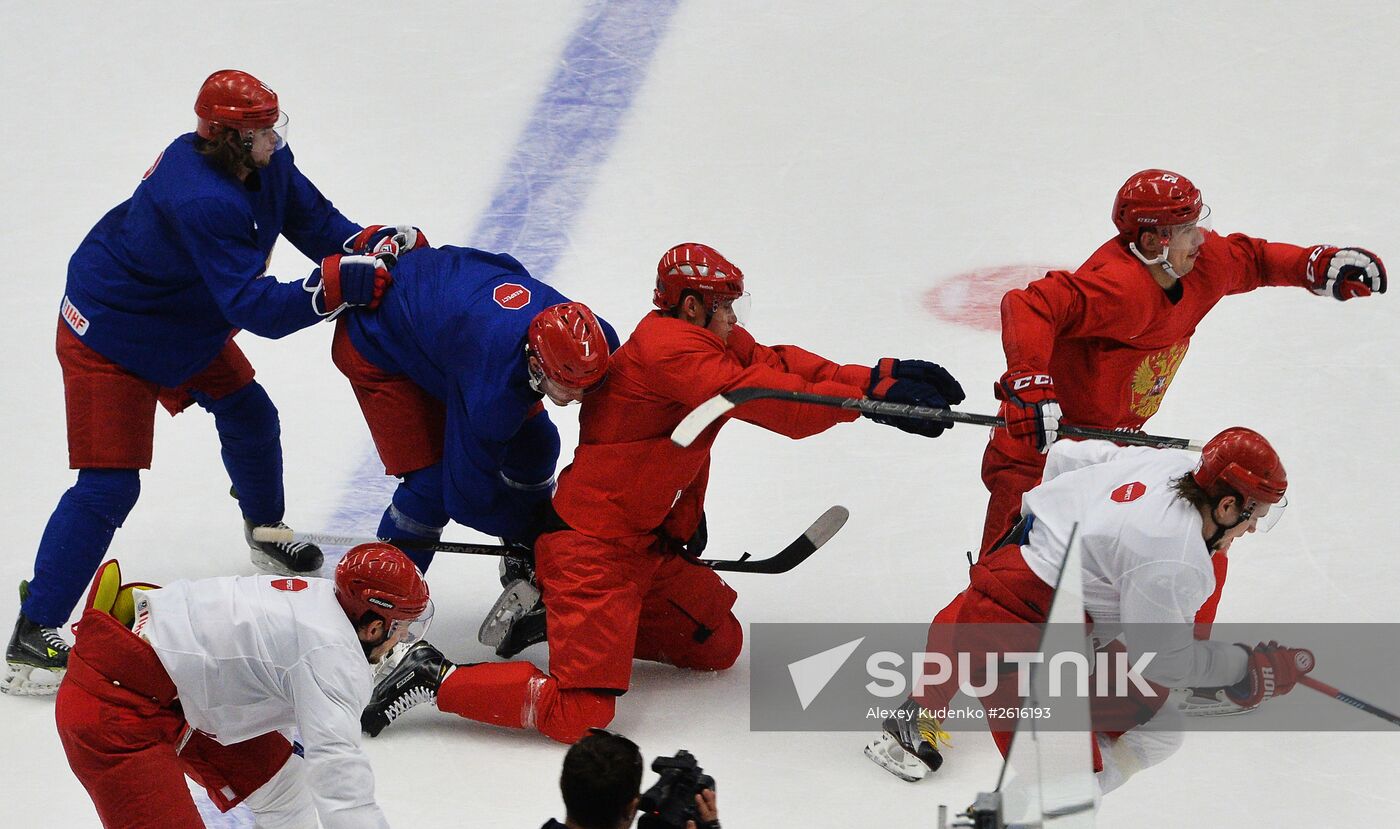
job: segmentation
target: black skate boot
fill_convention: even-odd
[[[21,610],[7,648],[5,673],[0,682],[0,692],[20,696],[37,696],[55,694],[66,670],[70,647],[61,636],[57,628],[43,627],[27,618]],[[21,604],[27,599],[28,581],[21,581],[19,588]]]
[[[901,706],[897,714],[883,720],[883,733],[865,748],[865,754],[874,762],[904,780],[915,782],[938,770],[943,761],[940,748],[949,745],[949,735],[941,729],[940,721],[911,698]]]
[[[289,527],[281,521],[257,527],[245,520],[245,535],[254,565],[266,573],[291,576],[320,573],[324,560],[323,554],[318,546],[304,542],[282,542],[256,541],[253,536],[253,530],[261,527],[290,531]]]
[[[526,545],[503,539],[504,544],[520,552],[502,557],[500,579],[504,589],[482,623],[478,636],[480,643],[494,648],[497,656],[508,659],[530,646],[546,640],[545,613],[540,591],[536,582],[533,561],[533,550]]]
[[[389,674],[379,681],[375,687],[369,704],[361,714],[361,729],[373,738],[407,711],[421,704],[435,702],[438,689],[445,678],[456,666],[445,658],[436,648],[426,641],[420,641],[412,646]]]

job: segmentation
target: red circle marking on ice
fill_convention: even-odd
[[[271,583],[274,588],[282,591],[291,592],[297,592],[305,589],[309,586],[308,582],[303,579],[297,578],[281,578],[275,580]]]
[[[1142,482],[1134,482],[1124,484],[1113,491],[1110,496],[1113,501],[1121,503],[1125,503],[1133,501],[1145,494],[1146,488]]]
[[[531,296],[530,291],[523,286],[515,283],[505,283],[496,287],[493,292],[493,298],[496,303],[503,308],[514,310],[522,308],[530,302]]]
[[[955,275],[926,290],[922,296],[922,304],[925,309],[940,319],[982,330],[1000,331],[1000,301],[1007,291],[1023,287],[1055,267],[1037,265],[1008,265],[979,269]]]

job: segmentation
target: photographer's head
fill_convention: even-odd
[[[630,826],[637,810],[643,772],[643,758],[636,744],[625,737],[598,729],[591,729],[589,734],[573,745],[566,754],[560,780],[560,786],[567,812],[566,825],[572,829],[614,829]]]

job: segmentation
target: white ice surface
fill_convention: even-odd
[[[761,342],[795,342],[834,359],[863,363],[890,354],[945,363],[969,388],[968,411],[992,411],[991,384],[1004,367],[996,334],[932,316],[920,302],[925,291],[967,270],[1025,263],[1076,265],[1108,236],[1111,194],[1130,172],[1152,165],[1182,170],[1204,189],[1218,228],[1296,242],[1361,244],[1400,262],[1394,195],[1400,175],[1400,21],[1390,3],[823,3],[683,2],[552,279],[566,293],[589,303],[626,333],[649,305],[651,269],[665,247],[688,238],[715,244],[746,271],[756,302],[752,329]],[[127,196],[160,148],[193,125],[192,96],[206,73],[229,65],[252,70],[281,94],[301,167],[349,216],[363,222],[414,221],[439,242],[465,243],[582,8],[574,3],[25,3],[3,0],[0,238],[4,368],[0,500],[8,551],[0,565],[0,617],[8,623],[46,518],[74,475],[66,467],[62,387],[52,345],[67,258],[99,216]],[[1397,297],[1340,304],[1292,289],[1228,299],[1203,323],[1152,431],[1202,437],[1239,422],[1267,433],[1285,458],[1292,482],[1287,520],[1238,546],[1220,620],[1395,621],[1400,571],[1387,515],[1397,491]],[[984,430],[963,426],[931,443],[865,421],[798,443],[736,424],[717,443],[709,507],[712,552],[772,549],[832,502],[849,506],[853,519],[827,549],[786,577],[734,575],[743,621],[925,621],[965,582],[964,550],[977,544],[986,496],[977,475]],[[729,673],[703,676],[640,663],[614,724],[652,756],[688,747],[718,780],[725,826],[932,826],[938,802],[961,807],[993,782],[1000,759],[985,733],[960,734],[943,770],[918,786],[899,782],[862,757],[863,733],[772,734],[748,731],[748,652]],[[1350,826],[1348,814],[1400,812],[1400,734],[1308,734],[1302,717],[1297,734],[1189,735],[1182,752],[1107,798],[1100,826]],[[501,731],[425,710],[368,743],[382,805],[395,826],[536,826],[561,810],[556,782],[563,749],[536,734]],[[110,549],[133,577],[152,581],[251,572],[209,416],[197,409],[174,419],[159,414],[154,469],[143,475],[143,497]],[[330,363],[326,327],[275,342],[239,337],[282,413],[290,523],[321,530],[324,519],[356,495],[349,480],[370,444],[348,387]],[[48,699],[0,699],[0,785],[7,822],[20,826],[96,826],[93,808],[62,757]],[[455,660],[488,659],[473,635],[497,588],[493,561],[442,556],[430,574],[439,611],[432,635]],[[274,256],[273,273],[299,280],[311,266],[286,244]],[[1355,688],[1378,705],[1400,706],[1396,688]],[[382,503],[372,490],[357,499],[373,512]]]

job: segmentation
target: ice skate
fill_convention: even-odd
[[[486,616],[479,631],[478,638],[481,644],[494,648],[498,657],[509,658],[530,646],[546,640],[545,613],[540,591],[534,581],[533,565],[528,559],[518,556],[505,556],[501,564],[501,579],[504,590]]]
[[[1224,688],[1199,688],[1187,690],[1179,705],[1179,709],[1185,716],[1207,717],[1233,716],[1250,713],[1259,706],[1242,706],[1229,699]]]
[[[450,662],[432,645],[424,640],[412,646],[395,667],[375,687],[369,704],[362,713],[361,720],[362,731],[373,737],[409,710],[421,704],[435,702],[438,689],[445,678],[456,666]]]
[[[323,554],[318,546],[304,542],[267,542],[255,540],[253,536],[254,524],[245,520],[245,538],[249,546],[252,561],[262,572],[279,575],[318,575],[324,560]],[[283,530],[291,529],[284,523],[279,521],[274,523],[259,526]]]
[[[912,699],[905,702],[899,709],[899,715],[887,718],[883,722],[883,732],[865,748],[865,753],[871,760],[903,780],[915,782],[938,770],[943,761],[940,748],[950,745],[948,733],[941,729],[939,721]]]
[[[7,648],[5,673],[0,682],[0,692],[20,696],[42,696],[56,693],[66,670],[70,647],[62,637],[58,628],[44,627],[28,619],[21,610]],[[22,581],[19,588],[21,604],[27,599],[28,581]]]

